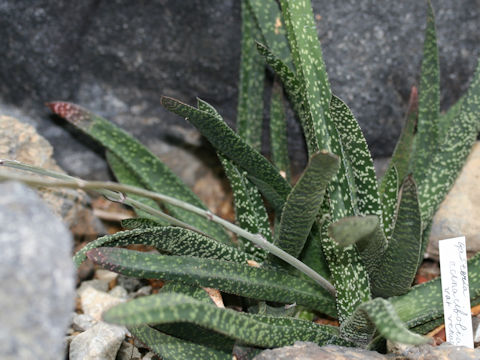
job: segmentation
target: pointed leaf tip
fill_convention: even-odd
[[[75,104],[67,102],[55,101],[57,102],[52,102],[46,103],[47,107],[48,107],[56,114],[77,126],[81,128],[88,126],[92,121],[93,114],[91,114],[85,109]]]
[[[179,101],[167,96],[162,96],[161,99],[161,103],[165,108],[170,109],[171,109],[175,108],[177,103],[179,103]]]

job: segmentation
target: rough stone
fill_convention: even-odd
[[[101,280],[105,281],[110,284],[111,282],[116,280],[118,277],[118,273],[113,272],[108,270],[102,269],[97,269],[95,272],[95,278]]]
[[[97,321],[101,321],[102,313],[105,311],[116,305],[117,305],[126,301],[126,299],[117,297],[90,287],[84,290],[80,296],[82,309],[84,313],[88,315]]]
[[[124,338],[126,333],[124,327],[117,326],[108,324],[103,322],[99,322],[88,330],[76,336],[70,343],[69,356],[69,360],[115,360],[116,356]]]
[[[143,285],[142,281],[136,278],[128,277],[123,275],[119,275],[117,280],[118,284],[127,290],[127,292],[131,293],[137,291],[140,287],[144,286]]]
[[[472,328],[473,334],[474,346],[478,347],[479,344],[480,346],[480,318],[477,316],[473,316],[472,319]]]
[[[83,281],[80,286],[77,290],[77,296],[82,296],[82,293],[86,290],[90,288],[92,288],[102,292],[107,292],[108,290],[108,286],[109,286],[108,282],[103,280],[97,279],[92,279],[94,280]]]
[[[471,256],[480,250],[480,223],[478,220],[480,217],[480,188],[478,184],[480,177],[480,142],[476,142],[464,166],[453,187],[447,195],[434,217],[431,232],[429,245],[427,249],[427,256],[438,260],[438,240],[460,236],[466,236],[467,255]]]
[[[72,326],[73,330],[79,331],[83,331],[87,330],[93,326],[95,325],[96,321],[90,316],[86,314],[79,314],[75,313],[72,319]]]
[[[126,290],[121,286],[118,285],[116,286],[108,292],[109,294],[110,295],[119,298],[126,299],[128,296],[128,294]]]
[[[6,159],[15,160],[46,169],[64,173],[53,158],[53,149],[49,142],[37,132],[33,126],[22,122],[15,118],[7,116],[0,115],[0,158]],[[100,221],[94,216],[90,206],[90,200],[85,192],[71,189],[51,189],[43,188],[37,191],[42,198],[58,216],[60,216],[75,235],[95,237],[99,234],[104,234],[105,230]],[[26,174],[22,171],[16,171],[21,174]],[[15,170],[9,169],[7,170],[15,172]]]
[[[386,360],[385,356],[375,352],[362,349],[350,348],[332,345],[321,347],[316,344],[307,342],[297,342],[292,346],[288,346],[270,350],[266,350],[254,357],[254,360],[291,360],[295,359],[310,360],[316,360],[318,359],[327,360]]]
[[[181,119],[162,108],[159,103],[159,95],[166,94],[193,104],[197,95],[216,106],[228,123],[233,124],[236,111],[238,70],[240,50],[240,2],[232,0],[214,2],[205,0],[182,2],[171,0],[156,0],[133,5],[129,0],[119,0],[112,3],[92,0],[80,2],[44,0],[29,3],[12,0],[4,0],[0,6],[0,17],[4,21],[0,31],[0,102],[5,113],[16,114],[34,125],[61,151],[55,154],[61,166],[72,174],[93,179],[107,179],[108,175],[100,148],[63,122],[50,118],[42,103],[51,100],[63,100],[76,102],[110,119],[138,137],[169,164],[181,163],[180,171],[188,171],[182,177],[190,182],[202,171],[198,159],[203,148],[197,133]],[[359,120],[375,157],[389,155],[401,128],[411,86],[418,83],[426,13],[425,1],[414,0],[377,2],[371,0],[347,1],[340,6],[334,1],[316,0],[313,4],[318,31],[333,91],[348,103]],[[433,0],[436,9],[441,69],[442,107],[447,108],[464,93],[476,65],[480,41],[478,0]],[[291,120],[288,131],[296,138],[289,144],[296,162],[304,162],[303,145],[298,125]],[[208,150],[203,153],[212,156]]]
[[[136,291],[134,293],[130,293],[129,296],[131,298],[135,298],[139,297],[146,296],[150,295],[152,292],[152,286],[148,285],[140,288]]]
[[[0,280],[0,310],[0,358],[7,360],[30,359],[49,360],[62,358],[64,350],[64,335],[68,327],[74,306],[74,267],[71,259],[72,243],[72,236],[61,221],[54,215],[34,191],[18,183],[0,183]]]
[[[119,350],[116,357],[116,360],[140,360],[143,358],[142,357],[139,351],[135,346],[130,343],[126,341],[123,341]]]
[[[158,357],[156,357],[156,354],[152,352],[148,352],[147,355],[146,353],[142,359],[143,360],[151,360],[158,359]]]
[[[438,346],[422,346],[412,347],[405,352],[396,356],[391,356],[395,360],[471,360],[480,359],[480,349],[472,349],[464,347],[450,345],[450,344],[445,343]]]

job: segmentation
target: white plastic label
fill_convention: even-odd
[[[446,338],[447,342],[457,346],[463,346],[473,348],[473,337],[468,278],[465,237],[459,237],[439,241],[439,248],[441,276]]]

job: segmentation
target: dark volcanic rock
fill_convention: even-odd
[[[385,156],[392,152],[403,123],[403,117],[408,101],[411,86],[418,84],[423,48],[423,44],[426,15],[426,1],[409,0],[405,1],[396,1],[392,0],[379,2],[370,0],[333,2],[313,0],[320,38],[323,47],[325,60],[334,92],[349,104],[360,123],[374,156]],[[476,0],[432,0],[436,17],[441,73],[442,109],[447,109],[466,91],[480,55],[480,2]]]
[[[98,146],[93,148],[91,143],[57,119],[50,118],[42,103],[51,100],[64,100],[76,102],[112,120],[138,137],[168,163],[172,159],[183,159],[191,163],[197,160],[198,147],[203,144],[193,129],[180,118],[167,112],[159,104],[160,95],[165,94],[193,103],[196,95],[215,105],[230,124],[234,122],[236,109],[238,66],[240,50],[240,1],[172,0],[128,1],[4,0],[0,3],[0,101],[2,112],[22,118],[35,124],[41,134],[53,143],[59,164],[70,173],[91,178],[107,178],[107,172]],[[313,0],[320,38],[334,91],[350,105],[361,123],[374,154],[378,156],[390,153],[400,130],[410,87],[418,81],[426,9],[425,2],[416,0],[378,2],[370,0],[333,2]],[[434,0],[439,34],[444,106],[450,105],[463,93],[474,70],[480,42],[480,4],[478,0]],[[304,161],[302,141],[297,127],[292,121],[290,133],[298,136],[292,143],[292,155],[300,162]]]

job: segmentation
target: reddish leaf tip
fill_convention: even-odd
[[[91,123],[92,119],[92,115],[88,111],[77,105],[72,103],[59,101],[55,101],[46,103],[46,104],[54,113],[67,120],[75,125],[79,127],[87,127]]]
[[[57,101],[59,102],[50,102],[46,104],[52,111],[62,117],[66,118],[70,115],[71,115],[73,109],[73,105],[65,102],[61,102]]]

